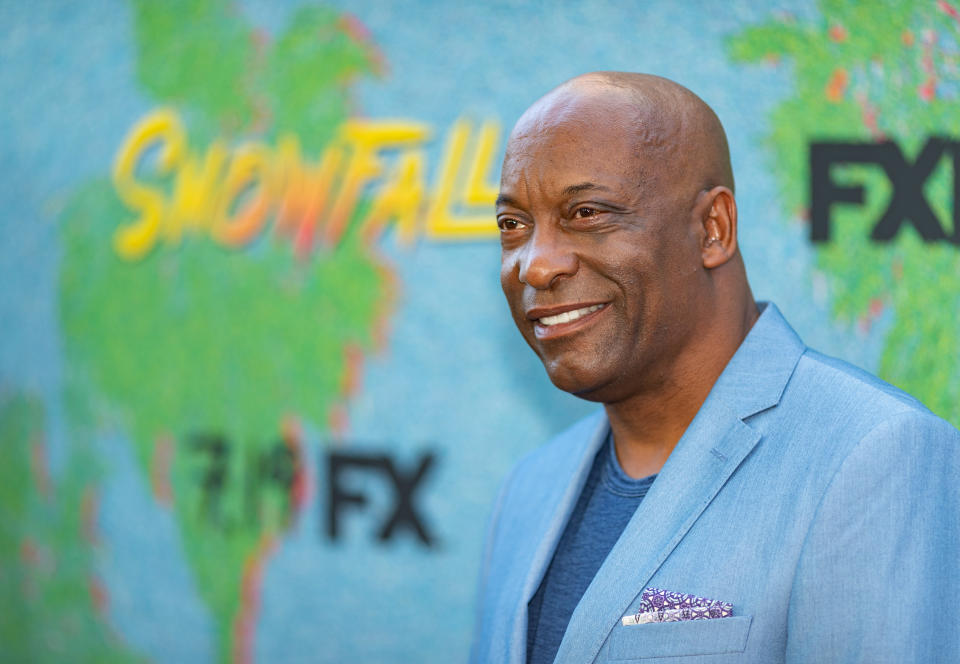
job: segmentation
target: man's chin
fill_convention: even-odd
[[[603,403],[607,385],[606,381],[599,381],[596,376],[590,374],[590,372],[572,371],[567,368],[553,368],[547,367],[548,376],[553,384],[559,389],[585,400]]]

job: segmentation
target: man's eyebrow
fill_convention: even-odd
[[[564,188],[562,192],[564,196],[570,196],[574,194],[589,190],[606,191],[611,191],[611,189],[605,186],[590,182],[584,182],[579,184],[569,186]]]
[[[518,202],[510,196],[506,194],[500,193],[495,202],[495,206],[498,207],[504,204],[509,205],[516,207],[519,207]]]
[[[569,196],[585,191],[591,190],[611,192],[612,191],[609,187],[591,182],[583,182],[578,184],[567,186],[562,191],[562,195]],[[494,204],[498,207],[503,204],[519,207],[518,202],[509,195],[500,193]]]

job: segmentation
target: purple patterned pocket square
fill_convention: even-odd
[[[632,625],[656,622],[668,622],[720,618],[732,616],[733,606],[729,603],[688,594],[684,594],[655,588],[646,588],[642,591],[640,604],[636,613],[622,617],[622,625]]]

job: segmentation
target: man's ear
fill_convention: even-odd
[[[703,266],[707,269],[719,267],[731,259],[737,252],[737,209],[733,192],[725,186],[717,186],[701,193],[701,198],[697,206],[701,221],[702,228],[701,251]]]

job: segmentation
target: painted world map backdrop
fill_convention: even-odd
[[[718,3],[517,3],[363,2],[283,3],[216,0],[0,3],[0,336],[0,662],[446,662],[466,660],[484,524],[499,482],[520,456],[596,407],[555,391],[514,329],[498,288],[499,248],[492,212],[506,132],[525,107],[564,79],[594,69],[645,71],[678,80],[712,104],[728,130],[737,181],[741,244],[756,296],[777,303],[810,346],[845,358],[918,396],[935,412],[960,425],[960,8],[951,1]]]

